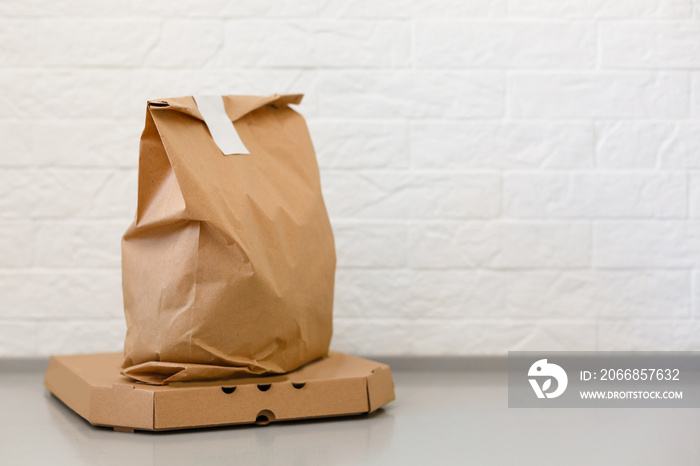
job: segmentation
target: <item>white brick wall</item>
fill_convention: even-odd
[[[156,1],[16,0],[0,4],[0,356],[33,356],[53,353],[120,349],[124,331],[120,283],[120,237],[134,213],[138,141],[147,99],[197,93],[306,92],[300,111],[307,117],[322,169],[323,184],[336,235],[339,262],[333,348],[368,355],[441,355],[502,354],[511,349],[700,349],[700,3],[692,0],[428,0]]]

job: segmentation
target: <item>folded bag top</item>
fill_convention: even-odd
[[[321,191],[319,170],[308,129],[302,116],[288,106],[301,102],[302,94],[266,96],[223,96],[224,110],[248,153],[225,156],[213,138],[192,96],[149,101],[140,147],[137,215],[122,239],[122,277],[127,328],[122,373],[136,380],[154,384],[286,373],[327,354],[332,332],[332,311],[336,247]]]

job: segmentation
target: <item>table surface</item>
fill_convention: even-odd
[[[123,433],[90,425],[49,393],[43,386],[42,363],[31,369],[23,368],[22,364],[0,364],[0,464],[72,464],[117,464],[162,465],[197,464],[277,465],[392,464],[402,465],[503,464],[534,465],[567,464],[651,464],[700,465],[700,409],[508,409],[507,404],[507,376],[505,371],[481,367],[470,370],[423,370],[394,368],[397,400],[372,415],[309,421],[275,423],[265,426],[243,426],[196,429],[184,431]]]

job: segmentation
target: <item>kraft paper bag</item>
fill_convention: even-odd
[[[333,235],[321,191],[319,171],[312,142],[304,118],[288,105],[300,103],[302,95],[275,95],[267,97],[243,96],[221,96],[224,125],[239,139],[241,152],[226,156],[215,140],[214,123],[210,129],[193,96],[150,101],[140,145],[137,216],[122,239],[123,290],[127,332],[121,373],[133,379],[152,384],[284,373],[327,355],[331,337],[335,255]]]

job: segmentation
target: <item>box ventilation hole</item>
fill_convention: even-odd
[[[258,384],[257,386],[259,390],[264,392],[270,389],[271,388],[271,384]]]
[[[304,382],[298,383],[292,382],[292,386],[296,389],[300,389],[304,387],[305,385],[305,383]]]
[[[255,423],[259,425],[266,425],[270,423],[271,422],[275,421],[275,416],[273,412],[269,410],[263,410],[258,413],[258,414],[256,418]]]
[[[233,393],[236,389],[235,385],[234,387],[221,387],[222,390],[225,394],[229,394]]]

